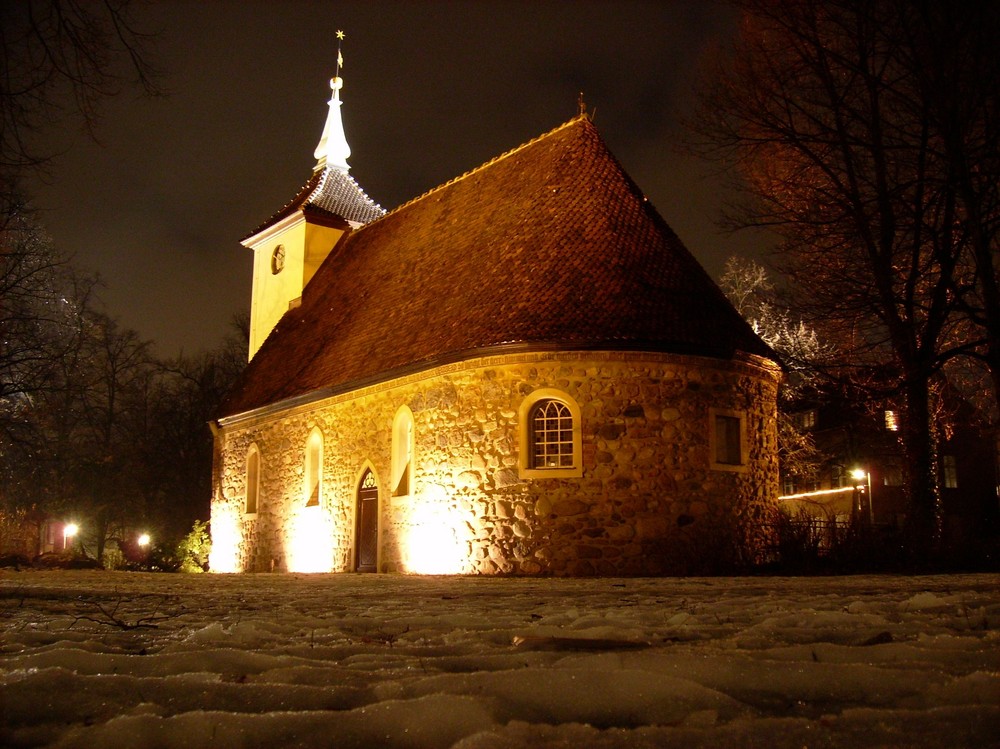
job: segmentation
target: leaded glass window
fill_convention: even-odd
[[[555,400],[544,400],[535,405],[531,416],[532,464],[533,468],[565,468],[574,466],[573,443],[573,419],[569,408],[564,404]]]

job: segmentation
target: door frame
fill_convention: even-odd
[[[366,474],[370,472],[374,478],[377,492],[375,521],[376,527],[376,556],[374,572],[378,572],[380,568],[382,551],[382,524],[381,520],[382,494],[382,483],[378,473],[370,461],[366,460],[357,472],[354,483],[353,502],[354,517],[352,539],[352,571],[359,573],[361,520],[360,511],[360,495],[362,482]]]

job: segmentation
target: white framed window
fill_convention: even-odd
[[[711,468],[715,470],[742,471],[747,470],[748,454],[745,412],[735,410],[710,409],[709,424],[711,459]]]
[[[398,409],[393,421],[391,455],[391,472],[390,477],[393,497],[407,497],[413,493],[414,449],[414,423],[412,411],[407,406],[403,406]]]
[[[529,428],[531,437],[532,450],[531,463],[533,468],[565,468],[572,467],[574,463],[573,446],[573,418],[566,404],[554,399],[547,399],[537,403],[531,413]]]
[[[256,444],[251,444],[247,454],[245,477],[245,514],[256,514],[258,510],[260,472],[260,454]]]
[[[321,431],[315,427],[310,434],[306,446],[304,473],[304,497],[306,506],[320,506],[322,498],[322,469],[323,437]]]
[[[523,400],[518,412],[520,454],[519,459],[519,473],[522,478],[560,478],[579,477],[583,475],[582,454],[582,434],[580,410],[575,400],[565,393],[556,389],[543,388],[533,392]]]

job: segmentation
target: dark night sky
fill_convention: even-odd
[[[726,235],[714,228],[723,197],[712,168],[676,151],[681,118],[689,111],[694,72],[715,45],[728,43],[736,29],[736,16],[723,4],[706,0],[646,2],[566,2],[158,2],[139,9],[139,27],[161,33],[155,49],[169,96],[150,100],[129,93],[105,102],[96,143],[71,128],[54,133],[65,152],[53,166],[48,184],[31,186],[44,222],[58,244],[75,255],[78,265],[102,274],[108,311],[156,343],[163,356],[213,347],[226,332],[233,313],[249,308],[251,255],[238,240],[289,200],[311,173],[314,150],[324,124],[336,53],[335,30],[345,30],[343,109],[353,175],[373,198],[390,209],[574,117],[579,90],[611,150],[706,269],[716,278],[728,254],[753,252],[759,238]]]

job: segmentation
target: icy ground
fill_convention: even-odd
[[[0,572],[0,747],[224,747],[453,747],[460,749],[515,747],[1000,747],[1000,576],[693,579],[536,579],[440,578],[364,575],[161,575],[130,572]]]

